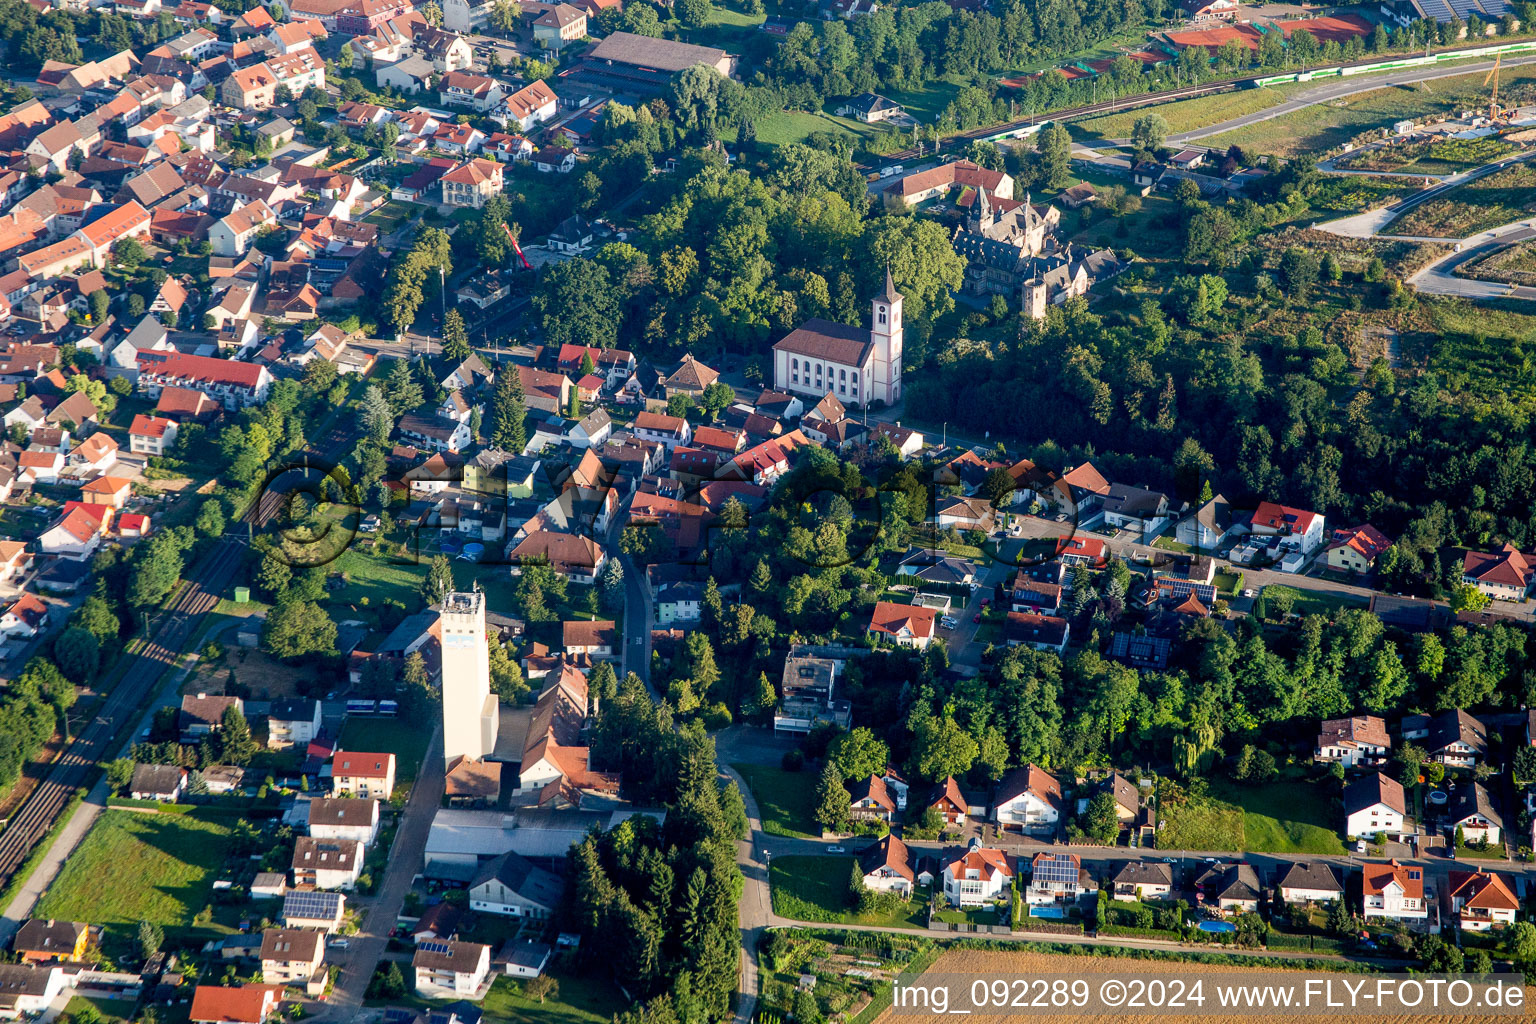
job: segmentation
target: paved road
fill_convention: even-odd
[[[341,974],[327,1003],[315,1013],[314,1020],[352,1021],[358,1018],[366,990],[376,965],[385,957],[389,932],[394,928],[406,896],[424,861],[424,851],[434,814],[442,801],[444,790],[444,768],[440,724],[435,729],[396,832],[385,875],[374,896],[364,901],[359,933],[350,938],[347,950],[327,949],[326,960],[341,967]]]
[[[1490,163],[1441,179],[1438,183],[1382,208],[1315,225],[1316,229],[1345,237],[1378,237],[1386,226],[1401,215],[1431,199],[1439,198],[1452,189],[1479,179],[1518,163],[1536,158],[1536,150]],[[1424,241],[1452,244],[1462,240],[1452,238],[1423,238]],[[1398,240],[1414,240],[1406,236],[1386,236]]]
[[[1431,262],[1408,278],[1408,283],[1422,293],[1470,298],[1512,298],[1536,301],[1536,287],[1510,285],[1498,282],[1469,279],[1457,276],[1454,270],[1466,263],[1484,256],[1509,245],[1536,237],[1536,222],[1527,220],[1493,229],[1463,240],[1459,250],[1448,253]]]
[[[1169,145],[1178,145],[1256,124],[1322,103],[1390,86],[1409,85],[1449,77],[1474,74],[1492,70],[1494,61],[1477,61],[1451,67],[1433,66],[1373,76],[1358,76],[1334,79],[1329,82],[1297,93],[1293,98],[1275,106],[1192,131],[1170,134],[1166,140]],[[1506,55],[1501,66],[1507,68],[1536,62],[1536,55],[1511,57]],[[1114,139],[1108,143],[1115,145],[1130,145],[1130,139]]]

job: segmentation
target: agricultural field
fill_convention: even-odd
[[[109,954],[121,953],[135,942],[140,921],[150,921],[170,931],[187,928],[209,903],[213,882],[230,846],[230,826],[224,819],[196,814],[147,813],[125,810],[107,810],[102,813],[35,909],[35,916],[102,924]]]
[[[1480,280],[1497,281],[1522,285],[1536,285],[1536,241],[1523,241],[1507,247],[1459,268],[1458,273],[1463,276]]]
[[[1097,976],[1174,975],[1193,978],[1205,975],[1252,973],[1257,979],[1267,976],[1285,976],[1290,973],[1282,968],[1224,963],[1177,962],[1165,960],[1016,951],[961,950],[943,953],[929,969],[936,975],[973,975],[986,978],[1009,978]],[[1225,1017],[1210,1013],[1138,1015],[1120,1012],[1110,1015],[1065,1014],[1061,1019],[1128,1024],[1201,1024]],[[1480,1021],[1497,1021],[1508,1017],[1446,1014],[1387,1015],[1349,1014],[1351,1024],[1467,1024]],[[1013,1024],[1021,1019],[1016,1010],[1005,1014],[971,1014],[973,1024]],[[1296,1020],[1296,1015],[1245,1013],[1238,1019],[1255,1024],[1279,1024]],[[930,1017],[914,1016],[911,1009],[899,1012],[888,1010],[876,1020],[881,1024],[898,1024],[903,1021],[939,1019],[937,1015]],[[1536,989],[1526,987],[1528,1001]]]
[[[1526,163],[1509,167],[1451,190],[1445,197],[1432,199],[1412,209],[1388,225],[1386,232],[1393,235],[1463,238],[1521,219],[1536,210],[1536,166]]]
[[[1435,79],[1407,86],[1388,86],[1294,111],[1265,121],[1202,139],[1202,144],[1214,148],[1235,144],[1247,150],[1287,157],[1307,154],[1314,155],[1342,146],[1364,132],[1387,127],[1397,121],[1453,113],[1487,101],[1487,92],[1483,84],[1484,72]],[[1501,97],[1507,89],[1518,95],[1530,95],[1536,88],[1536,67],[1523,66],[1505,71],[1501,86]]]

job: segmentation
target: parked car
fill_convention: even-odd
[[[830,845],[826,847],[826,852],[829,854],[841,854],[846,853],[845,847],[838,845]]]
[[[978,625],[981,621],[981,615],[982,614],[978,613],[973,616],[973,623]]]

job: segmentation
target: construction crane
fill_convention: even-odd
[[[511,230],[509,225],[504,222],[502,226],[510,241],[512,246],[522,265],[525,270],[533,271],[533,269],[520,246],[518,239]]]
[[[1495,64],[1485,79],[1483,85],[1487,86],[1491,80],[1492,88],[1489,105],[1489,119],[1496,122],[1500,120],[1503,112],[1498,102],[1499,78],[1502,54],[1496,55]]]

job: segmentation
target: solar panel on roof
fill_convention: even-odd
[[[1434,19],[1438,22],[1448,22],[1454,15],[1445,0],[1418,0],[1426,16]]]
[[[1506,0],[1478,0],[1481,7],[1492,17],[1499,18],[1509,12],[1510,8]]]
[[[448,954],[452,953],[452,948],[450,944],[444,942],[429,941],[416,944],[417,948],[431,953]]]
[[[284,916],[313,917],[333,917],[340,898],[338,894],[307,891],[289,892],[285,897],[283,909]]]
[[[1474,13],[1482,14],[1476,7],[1474,0],[1448,0],[1449,5],[1456,15],[1462,19],[1465,20],[1469,14]]]
[[[1074,883],[1078,880],[1079,874],[1078,868],[1070,859],[1060,856],[1054,856],[1038,861],[1035,868],[1036,882]]]

